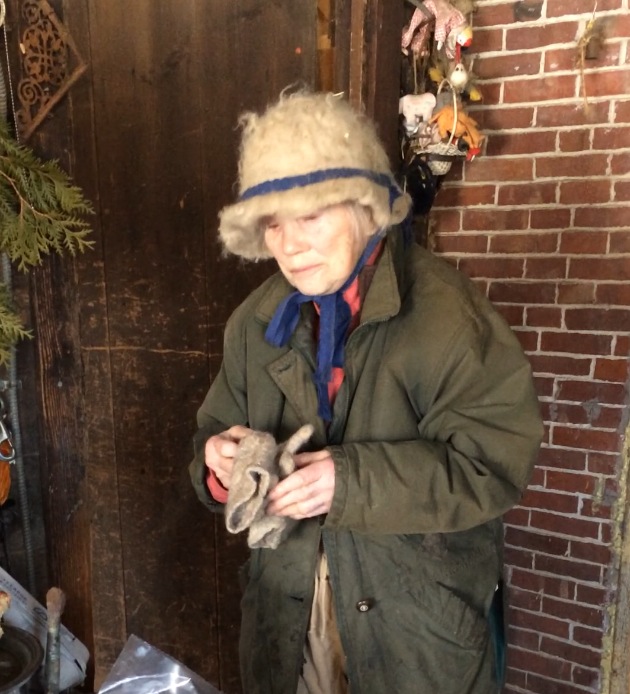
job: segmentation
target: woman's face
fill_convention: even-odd
[[[367,237],[359,230],[355,215],[347,205],[340,204],[327,207],[307,216],[294,218],[273,217],[266,223],[264,235],[266,245],[278,264],[281,271],[290,284],[305,295],[329,294],[338,290],[350,275],[367,243]]]

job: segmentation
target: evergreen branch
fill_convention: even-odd
[[[94,213],[91,203],[85,199],[81,191],[54,160],[42,161],[27,147],[21,145],[10,135],[7,123],[0,119],[0,252],[5,252],[11,261],[17,263],[18,270],[25,271],[34,266],[41,264],[44,256],[52,252],[76,254],[93,247],[94,242],[88,238],[91,231],[90,225],[83,217]],[[33,335],[24,328],[12,304],[8,289],[0,283],[0,365],[6,364],[10,360],[11,347],[18,341]]]

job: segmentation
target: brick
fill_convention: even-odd
[[[477,18],[475,15],[474,45],[475,51],[480,54],[488,52],[494,52],[502,50],[503,44],[503,29],[490,29],[477,26]]]
[[[592,475],[575,473],[576,472],[568,472],[560,470],[548,470],[546,475],[547,487],[550,490],[555,490],[580,494],[593,495],[595,488],[595,480]]]
[[[602,571],[599,565],[591,564],[543,555],[536,555],[535,558],[534,568],[539,571],[549,573],[558,576],[563,576],[571,579],[589,582],[599,584],[602,579]],[[545,606],[543,611],[560,617],[576,619],[578,622],[580,618],[570,617],[565,613],[556,614]]]
[[[536,350],[538,346],[538,332],[529,330],[514,330],[516,336],[525,352],[532,352]],[[538,383],[539,388],[540,386],[539,394],[543,394],[544,388],[542,384]],[[552,378],[549,386],[550,392],[553,388],[553,381]],[[510,323],[514,329],[517,323]],[[497,305],[496,308],[504,308],[500,305]]]
[[[569,684],[538,676],[536,676],[530,673],[527,678],[527,691],[533,694],[581,694],[583,693],[577,692],[573,683]],[[583,694],[588,694],[586,691]]]
[[[608,335],[598,335],[576,332],[545,332],[541,334],[541,341],[540,350],[547,352],[565,352],[577,354],[607,355],[611,354],[612,346],[612,337]]]
[[[511,662],[512,666],[559,679],[566,680],[570,679],[571,666],[569,662],[559,660],[550,658],[543,652],[535,653],[513,649]]]
[[[569,518],[560,514],[537,511],[532,511],[530,522],[532,527],[548,532],[557,533],[564,535],[585,538],[598,539],[600,523],[594,521]],[[553,594],[566,599],[573,599],[569,589],[573,584],[564,580],[560,581],[563,587],[562,591],[552,593],[548,590],[544,591],[548,594]]]
[[[615,337],[614,351],[614,355],[619,356],[630,356],[630,336],[619,335]]]
[[[570,469],[578,471],[586,469],[586,464],[587,454],[580,451],[576,451],[552,448],[541,448],[539,455],[538,465],[550,467],[555,467],[563,469]]]
[[[516,609],[510,609],[510,618],[507,622],[515,628],[525,628],[536,631],[540,634],[549,634],[564,638],[568,638],[570,633],[569,628],[569,624],[565,621],[541,614],[533,614]],[[513,661],[513,666],[516,666],[517,661]]]
[[[488,244],[488,236],[484,235],[448,234],[437,234],[433,236],[435,244],[434,249],[437,253],[486,253]]]
[[[463,229],[468,230],[497,231],[506,231],[526,229],[528,222],[528,214],[527,210],[521,209],[502,209],[496,207],[490,210],[478,209],[467,209],[463,211],[463,217],[462,221]],[[491,248],[498,238],[502,238],[505,235],[501,234],[501,236],[492,236],[490,240]]]
[[[630,254],[622,257],[575,258],[571,258],[569,268],[569,277],[585,279],[605,280],[606,279],[616,280],[630,276]]]
[[[593,12],[593,3],[589,0],[554,0],[547,9],[547,17],[559,17],[565,15],[587,14],[590,18]],[[597,11],[614,10],[619,8],[619,0],[597,0]]]
[[[547,74],[557,71],[567,71],[575,69],[576,63],[576,54],[575,45],[567,48],[560,48],[550,49],[545,52],[545,61],[543,71]],[[604,42],[597,61],[587,61],[585,68],[587,70],[596,66],[598,69],[602,67],[616,67],[619,63],[621,45],[618,43]],[[603,119],[598,118],[599,122]]]
[[[630,127],[622,126],[611,126],[609,127],[602,127],[594,129],[593,145],[593,149],[597,150],[601,149],[606,150],[610,150],[627,149],[630,138]],[[630,71],[627,72],[630,76]]]
[[[435,205],[446,207],[464,207],[472,205],[487,205],[494,204],[495,200],[495,185],[467,185],[465,186],[457,186],[443,187],[438,193],[435,200]]]
[[[559,200],[560,204],[605,203],[611,201],[612,194],[610,181],[607,179],[601,180],[587,179],[576,181],[564,181],[560,183],[560,191]]]
[[[629,170],[630,172],[630,152],[621,152],[612,154],[611,163],[611,173],[614,175],[626,175]]]
[[[624,394],[625,390],[623,386],[619,384],[587,381],[559,380],[557,386],[557,399],[583,403],[589,401],[594,403],[618,405],[624,402]]]
[[[510,326],[522,326],[524,323],[523,319],[524,313],[524,308],[520,306],[510,305],[497,305],[495,308],[503,317]]]
[[[492,282],[489,288],[489,297],[491,301],[512,303],[531,304],[555,304],[556,289],[554,283],[548,283],[528,281],[526,282]]]
[[[475,118],[483,132],[489,137],[494,137],[494,131],[503,131],[513,129],[531,128],[534,124],[534,109],[528,106],[506,107],[498,106],[486,110],[474,112]],[[475,160],[475,165],[479,161]]]
[[[540,22],[532,27],[525,27],[509,28],[506,32],[505,46],[508,51],[517,51],[525,49],[545,48],[550,45],[558,43],[572,43],[575,39],[577,32],[578,26],[577,22],[561,22],[550,24],[544,22]]]
[[[591,231],[585,232],[570,230],[562,233],[560,239],[560,253],[575,254],[605,255],[607,251],[609,236],[608,232]],[[628,241],[630,247],[630,233]]]
[[[588,667],[594,668],[599,666],[601,658],[601,653],[578,645],[567,641],[559,641],[555,639],[544,637],[541,643],[541,651],[552,656],[574,663]]]
[[[528,591],[519,590],[517,587],[511,585],[509,598],[510,606],[516,609],[522,609],[534,612],[540,612],[542,600],[541,595]]]
[[[552,397],[555,387],[555,378],[547,378],[534,375],[534,379],[535,387],[537,393],[539,397]]]
[[[602,502],[596,502],[590,499],[584,499],[583,501],[580,515],[584,517],[595,518],[606,520],[610,519],[611,509],[611,504],[604,505]]]
[[[566,208],[553,207],[555,208],[548,208],[532,209],[530,213],[530,226],[532,230],[541,229],[555,229],[553,228],[564,229],[570,226],[571,211]]]
[[[599,630],[576,625],[573,630],[573,640],[577,643],[589,646],[595,649],[601,649],[603,641],[603,633]]]
[[[553,445],[562,446],[584,450],[618,450],[621,443],[621,438],[619,434],[612,432],[574,427],[568,427],[556,425],[553,429],[552,436],[552,441]]]
[[[591,360],[568,357],[551,356],[542,354],[544,355],[531,355],[529,359],[535,372],[539,374],[544,373],[559,375],[589,376],[590,370]]]
[[[539,233],[513,234],[504,233],[490,236],[490,243],[489,250],[493,253],[514,253],[523,254],[554,253],[557,249],[559,236],[555,233]],[[527,210],[513,210],[512,213],[517,213],[527,216]]]
[[[575,151],[585,152],[591,150],[591,137],[592,131],[584,128],[576,131],[570,130],[572,131],[560,132],[558,135],[558,151],[563,152],[577,152]]]
[[[554,257],[552,258],[527,258],[525,261],[525,277],[536,279],[563,279],[566,277],[567,265],[567,258]]]
[[[474,68],[475,74],[481,79],[492,79],[509,77],[523,75],[532,75],[539,74],[541,70],[542,53],[538,52],[525,52],[521,53],[509,53],[494,57],[483,56],[475,61]]]
[[[595,364],[594,379],[620,383],[625,383],[628,381],[629,369],[629,364],[627,359],[597,359]]]
[[[625,68],[615,70],[590,72],[585,73],[584,78],[585,89],[588,97],[592,98],[604,96],[619,95],[625,95],[630,93],[630,69]]]
[[[562,325],[562,312],[560,308],[542,307],[527,307],[525,315],[525,325],[536,327],[560,328]]]
[[[568,329],[577,331],[588,330],[602,332],[626,332],[630,331],[630,311],[621,309],[609,308],[604,309],[590,308],[567,308],[565,315],[565,322]]]
[[[630,200],[630,181],[626,180],[621,180],[613,182],[613,200],[617,200],[626,201]]]
[[[520,648],[537,652],[539,652],[539,648],[540,636],[533,632],[521,629],[509,628],[508,626],[508,642],[511,647]]]
[[[507,512],[504,517],[506,523],[517,526],[526,527],[529,523],[529,511],[518,506],[514,507]]]
[[[543,487],[545,484],[545,471],[539,467],[535,467],[532,474],[529,484],[534,488],[539,487]]]
[[[608,161],[608,155],[601,153],[584,154],[584,153],[580,155],[537,157],[535,161],[537,179],[551,177],[556,178],[579,177],[583,179],[588,177],[597,176],[603,176],[607,173]],[[591,185],[589,181],[586,185]]]
[[[596,299],[599,304],[606,305],[617,305],[630,306],[630,285],[626,284],[610,283],[606,284],[598,284],[596,291]]]
[[[609,102],[605,102],[594,104],[589,109],[585,110],[581,101],[579,104],[563,104],[543,105],[539,106],[536,112],[536,116],[535,127],[540,128],[578,126],[582,127],[591,123],[600,123],[608,121]]]
[[[589,688],[589,691],[595,691],[595,687],[599,686],[600,678],[599,670],[596,670],[574,665],[572,672],[572,682],[583,687]]]
[[[545,510],[552,508],[559,513],[576,514],[578,509],[578,499],[574,496],[567,494],[562,494],[528,489],[523,496],[521,500],[521,505],[525,507],[534,508]]]
[[[607,591],[605,587],[597,587],[581,585],[576,585],[576,600],[578,602],[595,606],[604,606],[607,601]]]
[[[593,543],[580,542],[572,540],[570,544],[570,549],[569,556],[573,558],[593,563],[600,564],[604,566],[609,566],[612,556],[611,547]]]
[[[502,81],[498,80],[494,82],[485,82],[482,86],[481,84],[483,103],[494,105],[501,103]]]
[[[627,38],[630,34],[630,17],[627,12],[622,12],[621,14],[607,18],[605,30],[607,38]]]
[[[552,415],[550,421],[561,423],[570,423],[576,425],[589,425],[596,428],[616,429],[621,424],[622,410],[619,408],[602,406],[596,403],[585,403],[580,405],[567,403],[558,403],[554,402],[551,406]]]
[[[576,94],[576,77],[572,75],[563,75],[554,77],[544,76],[514,80],[505,83],[504,88],[503,103],[508,104],[544,102],[548,100],[570,98]]]
[[[598,207],[591,206],[585,207],[577,207],[575,211],[574,227],[597,228],[607,228],[622,227],[627,229],[630,216],[630,206],[619,205],[607,207],[602,206]]]
[[[507,526],[505,536],[507,545],[519,547],[525,547],[529,550],[540,553],[549,554],[556,556],[564,556],[568,555],[569,547],[569,540],[546,534],[536,533]]]
[[[601,626],[603,618],[603,610],[594,607],[581,605],[574,602],[565,602],[549,596],[543,596],[543,612],[548,615],[576,622],[582,625],[596,627]],[[587,564],[584,568],[591,568]],[[542,559],[549,559],[546,556]],[[598,573],[601,570],[597,569]]]
[[[502,185],[498,187],[498,205],[530,205],[555,204],[556,200],[557,182],[552,182]]]
[[[436,207],[437,208],[432,209],[430,220],[430,231],[438,230],[442,233],[461,231],[461,222],[462,214],[460,210],[456,210],[445,208],[440,209]]]
[[[516,568],[512,570],[510,584],[519,587],[524,590],[527,590],[542,594],[550,595],[570,600],[576,595],[576,586],[575,582],[539,574],[532,572]]]
[[[617,454],[608,454],[601,452],[589,452],[587,459],[587,464],[589,472],[601,475],[613,476],[617,474],[618,461],[619,461]],[[624,412],[622,408],[619,408],[622,416]]]
[[[509,181],[529,181],[533,180],[533,162],[530,158],[514,157],[482,157],[475,160],[474,165],[467,167],[465,178],[467,182],[500,181],[504,182]]]
[[[559,305],[592,304],[596,303],[596,297],[597,285],[591,282],[575,283],[570,283],[564,282],[558,285],[558,291],[557,302]]]
[[[506,564],[531,569],[533,568],[534,558],[532,552],[510,547],[505,547],[505,560]]]
[[[626,100],[617,102],[615,109],[614,123],[630,123],[630,101]]]
[[[459,268],[467,275],[471,277],[500,278],[507,278],[512,277],[517,279],[523,277],[523,267],[524,261],[521,259],[513,259],[499,258],[484,256],[486,257],[465,257],[460,259]]]
[[[556,131],[534,131],[526,133],[520,133],[517,135],[494,135],[488,138],[486,149],[487,156],[494,156],[501,155],[506,156],[524,154],[531,154],[541,152],[546,153],[555,149],[556,137]]]
[[[610,253],[630,253],[630,231],[613,231],[610,235]],[[630,217],[627,222],[630,224]]]
[[[491,27],[506,24],[512,24],[514,21],[514,16],[511,4],[507,3],[502,5],[494,5],[490,7],[482,5],[477,8],[474,15],[474,21],[475,27]],[[475,47],[476,45],[476,32],[475,34]]]

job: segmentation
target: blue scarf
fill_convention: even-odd
[[[318,415],[325,421],[331,421],[332,414],[328,390],[328,385],[332,378],[332,367],[343,367],[344,363],[345,342],[351,319],[351,310],[343,295],[346,289],[351,285],[382,238],[380,233],[373,236],[364,250],[353,271],[343,285],[335,293],[320,295],[306,295],[298,291],[293,292],[279,304],[265,333],[265,339],[274,346],[281,347],[288,343],[296,328],[300,317],[300,304],[313,301],[319,307],[320,319],[317,353],[317,366],[313,377],[318,397]]]
[[[320,321],[317,351],[317,365],[313,378],[318,396],[318,415],[326,422],[332,421],[332,413],[328,390],[328,385],[332,378],[332,367],[344,368],[344,349],[351,318],[351,310],[342,295],[355,279],[384,235],[383,230],[371,238],[351,274],[339,290],[331,294],[311,296],[295,291],[283,300],[277,308],[265,333],[265,339],[274,346],[283,347],[288,343],[298,324],[301,304],[313,301],[320,309]],[[239,196],[239,203],[258,196],[300,188],[325,181],[344,178],[363,177],[388,190],[390,209],[402,192],[394,180],[387,174],[348,167],[342,167],[315,171],[306,174],[268,180],[247,189]],[[407,224],[405,235],[410,228]]]

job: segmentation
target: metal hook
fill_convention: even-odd
[[[0,419],[0,461],[3,461],[11,463],[15,460],[16,454],[15,449],[12,443],[7,429],[3,421]]]

